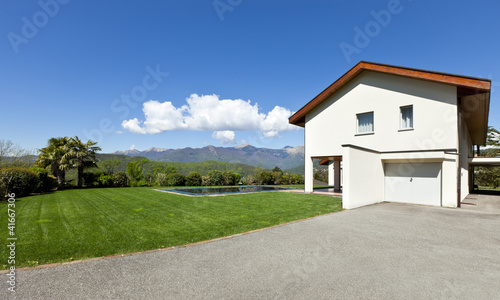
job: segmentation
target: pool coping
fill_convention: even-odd
[[[276,187],[275,186],[276,190],[260,191],[236,192],[215,193],[213,194],[195,194],[187,192],[183,193],[184,192],[176,192],[176,190],[180,190],[199,189],[191,187],[187,188],[157,189],[153,189],[156,191],[169,193],[179,195],[192,197],[217,196],[236,195],[249,194],[267,192],[285,192],[295,190],[292,188],[280,187]],[[226,187],[206,187],[206,189],[211,189],[224,188]],[[264,185],[258,185],[256,186],[249,186],[250,187],[269,187]],[[226,188],[237,187],[249,187],[246,185],[244,186],[230,186]]]

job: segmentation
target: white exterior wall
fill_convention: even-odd
[[[306,192],[312,191],[312,168],[311,157],[332,156],[343,156],[343,208],[352,208],[378,202],[384,201],[384,161],[380,158],[386,154],[379,154],[342,146],[348,144],[366,148],[381,152],[415,150],[458,149],[457,104],[456,87],[443,84],[368,71],[364,71],[345,86],[306,115],[305,132],[306,168],[305,172]],[[442,206],[456,207],[457,196],[457,155],[446,155],[441,151],[439,159],[442,163]],[[357,114],[374,111],[374,134],[366,135],[356,135],[357,127]],[[413,104],[413,130],[400,131],[400,107]],[[391,161],[403,160],[436,161],[432,153],[423,154],[416,152],[412,154],[392,154]],[[469,184],[464,170],[462,186]],[[308,191],[308,181],[310,186]]]
[[[447,155],[442,165],[442,207],[457,207],[457,159],[458,159],[457,155]]]
[[[356,149],[349,147],[345,147],[343,155],[343,167],[344,173],[342,203],[344,209],[350,209],[383,201],[384,191],[384,171],[382,162],[379,154]]]
[[[342,155],[342,144],[351,144],[380,151],[396,151],[453,148],[457,148],[457,131],[456,88],[451,86],[419,80],[405,78],[398,76],[365,71],[354,79],[311,112],[306,115],[305,134],[306,153],[309,157],[314,156]],[[374,134],[356,136],[357,124],[356,114],[374,111]],[[414,130],[399,132],[400,126],[400,106],[413,105]]]
[[[469,193],[469,158],[473,156],[473,145],[465,121],[462,121],[462,133],[460,136],[461,140],[460,143],[461,173],[461,201],[465,199]]]

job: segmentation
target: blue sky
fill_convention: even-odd
[[[499,1],[425,1],[421,0],[279,1],[260,0],[108,1],[47,0],[35,1],[2,1],[0,12],[0,139],[10,140],[27,149],[43,148],[50,137],[78,135],[82,140],[96,139],[105,152],[128,149],[202,147],[208,144],[230,146],[246,143],[261,147],[278,148],[303,144],[303,131],[286,125],[287,118],[358,62],[364,60],[493,79],[489,124],[500,129],[500,76]],[[357,48],[350,53],[341,49],[347,44]],[[360,29],[369,39],[355,39]]]

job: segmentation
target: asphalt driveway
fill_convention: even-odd
[[[101,260],[57,267],[18,272],[16,297],[6,290],[5,280],[2,280],[0,298],[16,299],[351,299],[497,299],[500,294],[500,196],[473,195],[461,209],[455,209],[391,203],[383,203],[336,213],[266,230],[209,243],[183,248],[119,258]]]

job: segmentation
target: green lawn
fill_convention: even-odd
[[[16,201],[16,268],[50,263],[67,261],[147,250],[191,243],[258,229],[340,210],[342,199],[325,196],[273,192],[213,197],[188,197],[155,191],[151,188],[102,188],[97,189],[69,190],[22,198]],[[8,232],[7,219],[7,202],[0,202],[0,239],[7,245]],[[0,251],[1,270],[7,268],[8,248],[3,246]]]
[[[500,187],[496,188],[496,189],[491,186],[479,186],[478,190],[483,191],[500,191]]]

